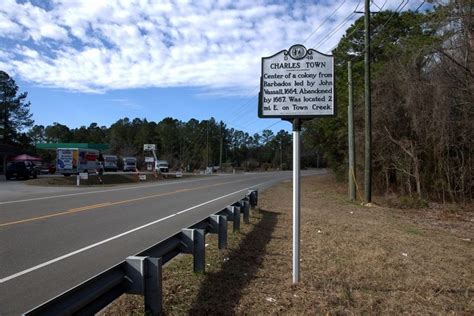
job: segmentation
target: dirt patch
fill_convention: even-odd
[[[215,236],[207,235],[206,274],[193,274],[191,256],[181,256],[165,267],[163,280],[164,310],[165,314],[320,314],[324,313],[335,314],[474,314],[474,247],[472,242],[474,235],[473,222],[464,220],[473,214],[469,212],[461,218],[454,216],[439,216],[439,210],[410,211],[381,207],[364,207],[347,201],[344,188],[337,184],[332,176],[303,177],[302,187],[301,264],[301,284],[291,284],[291,212],[292,208],[291,183],[285,182],[261,194],[258,211],[252,213],[250,225],[242,225],[241,233],[229,234],[229,248],[224,251],[217,251]],[[143,303],[141,297],[125,295],[101,314],[106,315],[143,313]]]

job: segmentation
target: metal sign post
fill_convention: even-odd
[[[280,118],[292,122],[293,126],[293,283],[298,283],[300,279],[300,144],[300,134],[302,121],[318,117],[331,117],[336,115],[334,81],[334,60],[333,56],[321,53],[313,49],[308,50],[302,45],[292,45],[288,50],[283,50],[269,57],[262,57],[262,75],[260,79],[260,88],[258,114],[260,118]]]
[[[296,118],[293,121],[293,283],[298,283],[300,279],[300,139],[301,123],[300,119]]]

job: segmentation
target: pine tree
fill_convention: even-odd
[[[22,129],[30,127],[33,125],[32,115],[30,112],[30,102],[26,100],[27,96],[27,92],[19,93],[18,91],[18,87],[13,79],[5,72],[0,70],[0,142],[10,144],[18,143]]]

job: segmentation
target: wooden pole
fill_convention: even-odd
[[[365,203],[371,203],[372,197],[372,163],[371,150],[372,140],[371,117],[371,85],[370,62],[370,0],[365,0],[365,14],[364,18],[365,32],[365,48],[364,61],[365,71],[364,75],[365,87],[365,128],[364,132],[365,136],[365,164],[364,181]]]
[[[353,105],[353,92],[352,73],[352,69],[351,60],[348,63],[348,142],[349,158],[348,181],[348,187],[349,197],[352,202],[356,199],[355,176],[355,151],[354,128]]]

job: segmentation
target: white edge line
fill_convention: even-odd
[[[169,215],[165,217],[130,230],[98,242],[74,251],[56,258],[24,270],[1,279],[0,280],[0,284],[4,283],[13,279],[44,267],[65,259],[98,246],[119,238],[134,232],[155,224],[173,217],[180,214],[190,211],[194,209],[219,200],[252,188],[260,186],[277,180],[274,179],[269,181],[268,181],[245,188],[214,199],[208,201],[191,207],[176,213]]]
[[[10,204],[17,203],[34,201],[41,200],[57,198],[74,196],[90,194],[95,194],[107,192],[113,192],[118,191],[138,189],[142,188],[155,187],[159,186],[185,183],[190,183],[198,181],[202,181],[203,179],[196,179],[192,180],[183,181],[177,180],[170,182],[165,183],[153,184],[134,186],[125,187],[110,189],[106,189],[93,191],[81,192],[72,193],[59,195],[34,198],[28,199],[16,200],[0,202],[0,205]],[[208,179],[204,179],[204,180],[208,180],[212,178],[207,178]]]

